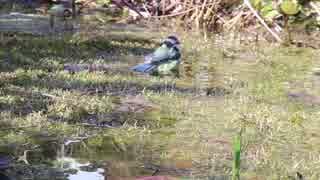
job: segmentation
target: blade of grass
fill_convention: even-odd
[[[233,162],[232,173],[232,180],[240,180],[240,165],[241,149],[241,130],[236,136],[234,139],[233,145],[234,147],[233,146],[234,154]]]

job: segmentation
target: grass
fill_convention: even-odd
[[[239,180],[240,178],[240,171],[241,165],[240,167],[241,162],[240,164],[241,154],[241,133],[238,133],[240,134],[236,136],[233,142],[234,153],[233,160],[232,175],[232,179],[235,180]]]
[[[55,137],[59,139],[72,136],[78,136],[89,133],[98,135],[86,141],[86,148],[78,152],[83,157],[98,160],[111,158],[112,156],[105,157],[106,152],[114,154],[120,158],[139,164],[147,161],[157,164],[168,162],[174,164],[183,160],[185,165],[192,161],[194,176],[203,179],[210,177],[232,176],[232,142],[242,123],[247,129],[242,133],[241,162],[241,179],[286,179],[298,172],[308,179],[319,179],[319,166],[318,162],[319,152],[319,106],[309,106],[307,102],[290,100],[287,92],[304,90],[315,95],[319,95],[315,88],[311,86],[314,82],[312,72],[318,65],[316,60],[320,57],[317,50],[289,47],[242,45],[227,39],[221,41],[217,38],[204,44],[199,37],[181,32],[176,32],[183,40],[183,68],[192,69],[189,73],[183,72],[181,79],[172,79],[141,76],[124,71],[112,71],[104,73],[94,72],[84,72],[72,74],[63,71],[63,63],[105,63],[115,65],[124,70],[140,61],[143,54],[150,52],[158,43],[160,38],[173,32],[135,32],[103,29],[92,32],[89,28],[71,36],[59,37],[36,37],[24,34],[1,34],[6,43],[0,44],[0,116],[1,122],[0,143],[1,151],[17,156],[21,154],[21,150],[13,151],[11,149],[25,149],[24,144],[28,143],[32,145],[44,143],[36,141],[41,137]],[[94,117],[97,122],[103,121],[116,110],[119,104],[119,99],[128,94],[135,95],[139,94],[159,107],[148,115],[128,114],[127,121],[121,128],[104,130],[85,127],[78,124]],[[195,97],[195,86],[229,93],[212,93],[218,96]],[[233,57],[224,57],[224,51],[232,51]],[[119,92],[123,94],[118,97],[111,95]]]

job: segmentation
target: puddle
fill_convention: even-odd
[[[191,173],[192,162],[169,161],[165,163],[159,163],[149,158],[148,153],[138,155],[134,147],[128,143],[128,139],[117,140],[112,136],[96,136],[80,140],[71,139],[62,141],[58,138],[45,140],[46,138],[39,139],[40,135],[35,135],[32,137],[37,139],[38,145],[33,149],[28,150],[22,149],[17,150],[23,152],[24,160],[12,162],[11,166],[4,173],[15,180],[26,179],[46,179],[81,180],[101,180],[113,178],[118,179],[137,179],[143,177],[149,177],[156,173],[162,176],[186,176]],[[130,142],[134,144],[139,142]]]
[[[76,172],[75,174],[71,174],[68,176],[68,180],[89,180],[87,179],[94,180],[103,180],[105,179],[104,174],[104,169],[102,168],[98,168],[90,167],[92,164],[89,162],[85,163],[81,163],[79,162],[75,159],[71,157],[65,157],[57,159],[58,163],[66,170],[71,169],[71,170]],[[83,170],[87,168],[87,171]]]

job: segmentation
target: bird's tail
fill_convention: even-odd
[[[138,72],[149,73],[156,67],[156,65],[150,64],[139,64],[141,65],[137,65],[131,68],[130,69],[130,70]]]

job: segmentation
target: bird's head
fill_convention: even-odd
[[[177,37],[175,36],[169,36],[161,43],[164,44],[169,48],[175,47],[179,48],[180,43]]]
[[[169,36],[165,39],[169,41],[170,41],[174,44],[176,45],[181,43],[180,42],[177,37],[172,35],[173,36]]]

